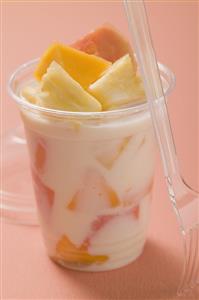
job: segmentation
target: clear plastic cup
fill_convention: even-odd
[[[156,148],[149,111],[146,103],[118,110],[93,113],[70,112],[48,109],[31,104],[20,96],[20,92],[24,85],[33,80],[32,74],[38,60],[34,60],[18,68],[11,78],[9,84],[9,91],[12,97],[18,104],[24,124],[31,162],[31,168],[39,219],[45,243],[49,257],[62,266],[83,271],[98,271],[109,270],[124,266],[135,260],[142,253],[146,239],[150,210],[155,164]],[[174,81],[173,74],[164,66],[159,64],[166,93],[170,91]]]

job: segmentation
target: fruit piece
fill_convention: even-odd
[[[49,67],[46,74],[43,77],[41,83],[41,89],[42,93],[39,94],[40,100],[40,105],[50,108],[57,109],[72,111],[101,111],[101,104],[92,96],[83,89],[78,82],[76,82],[57,62],[52,62]]]
[[[49,47],[42,57],[40,62],[36,69],[35,73],[35,77],[39,80],[41,80],[42,76],[46,73],[47,69],[52,62],[55,61],[62,66],[67,73],[85,89],[92,83],[96,81],[101,75],[111,64],[111,63],[103,59],[93,55],[89,55],[81,51],[79,51],[73,48],[56,43]]]
[[[113,27],[109,25],[105,25],[96,29],[96,30],[89,33],[85,36],[71,45],[73,47],[77,49],[85,52],[89,54],[93,54],[103,58],[109,61],[114,62],[121,57],[128,53],[132,56],[133,63],[133,67],[136,72],[136,63],[134,58],[133,51],[130,45],[126,39],[117,31]]]
[[[43,141],[42,140],[38,142],[36,147],[35,156],[35,167],[38,172],[42,172],[44,169],[45,164],[46,160],[46,149]]]
[[[108,256],[104,255],[90,255],[87,250],[88,246],[86,243],[79,247],[79,248],[74,245],[67,237],[68,236],[62,236],[62,237],[58,242],[56,248],[56,258],[55,258],[64,260],[67,263],[71,263],[84,264],[86,265],[94,263],[99,263],[97,264],[103,263],[108,260]]]
[[[40,92],[41,92],[39,87],[37,86],[35,87],[31,86],[27,86],[24,88],[23,89],[21,93],[22,97],[23,97],[29,102],[33,104],[38,104],[40,103],[40,99],[39,96]]]
[[[98,213],[102,210],[120,205],[120,201],[115,191],[109,186],[104,177],[95,171],[90,170],[87,174],[81,188],[75,194],[67,206],[67,208],[71,210],[75,210],[90,213]]]
[[[142,102],[145,98],[145,94],[141,78],[137,74],[136,76],[133,68],[130,56],[127,54],[114,63],[104,74],[102,77],[92,84],[91,84],[89,88],[89,92],[100,101],[104,110],[115,108],[120,107],[118,106],[124,105],[135,102]]]
[[[131,136],[130,137],[126,137],[120,141],[118,143],[118,140],[110,142],[111,141],[105,142],[104,143],[102,147],[102,144],[99,150],[97,149],[96,159],[106,168],[109,169],[111,169],[116,161],[126,148],[129,143]]]
[[[99,230],[108,222],[113,218],[114,218],[114,215],[101,215],[103,216],[98,216],[96,220],[92,223],[92,228],[94,231],[95,232]]]

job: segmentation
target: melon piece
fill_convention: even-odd
[[[41,80],[42,77],[46,72],[50,64],[54,61],[61,65],[66,72],[85,89],[92,83],[96,81],[102,74],[111,64],[111,63],[99,57],[93,55],[89,55],[81,51],[75,49],[71,47],[65,46],[61,44],[55,43],[47,49],[40,61],[35,71],[35,75],[36,79]]]
[[[92,84],[91,84],[89,88],[89,92],[100,101],[104,110],[115,108],[124,105],[131,103],[144,101],[145,97],[145,93],[142,81],[140,77],[135,74],[130,56],[127,54],[114,63],[104,74],[102,77]]]
[[[85,52],[89,54],[93,54],[97,56],[101,57],[109,61],[114,62],[124,55],[128,53],[131,55],[134,69],[136,73],[136,63],[134,57],[133,51],[130,45],[126,39],[116,30],[112,26],[108,25],[103,26],[96,29],[96,30],[89,33],[85,36],[71,45],[73,47],[77,49]]]
[[[56,109],[71,111],[79,111],[83,112],[83,111],[87,112],[92,111],[101,111],[101,104],[91,95],[84,90],[79,83],[74,80],[59,64],[53,61],[47,70],[47,73],[42,77],[41,84],[41,92],[34,95],[36,99],[35,102],[40,106],[49,108]]]
[[[108,256],[106,255],[92,255],[88,253],[88,247],[87,243],[82,244],[80,247],[76,247],[70,240],[66,235],[65,235],[61,237],[56,246],[56,255],[55,260],[60,259],[61,259],[66,263],[83,264],[88,265],[93,263],[97,263],[98,264],[106,262],[108,260]]]
[[[85,177],[85,179],[80,188],[75,194],[67,206],[68,209],[77,211],[86,212],[87,214],[98,213],[106,209],[116,207],[120,205],[120,201],[116,193],[110,185],[106,181],[104,177],[96,171],[92,170],[89,170]]]

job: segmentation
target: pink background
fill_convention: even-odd
[[[117,271],[95,274],[74,272],[62,269],[53,264],[46,256],[39,229],[35,227],[16,226],[9,224],[2,223],[2,299],[77,299],[81,300],[100,299],[108,300],[125,299],[175,299],[175,291],[179,282],[183,259],[182,242],[173,210],[167,196],[161,165],[159,160],[154,192],[154,199],[152,207],[152,216],[149,231],[149,237],[143,255],[134,263]],[[2,10],[3,19],[2,30],[3,37],[2,58],[2,80],[3,92],[2,119],[3,123],[2,132],[14,127],[20,123],[19,115],[15,105],[7,96],[6,83],[11,72],[19,65],[31,59],[39,56],[49,44],[55,40],[70,43],[91,29],[107,21],[114,24],[128,37],[128,29],[121,3],[117,1],[104,2],[86,1],[25,1],[3,1]],[[175,74],[177,79],[176,87],[169,99],[169,110],[172,122],[182,173],[188,183],[197,188],[199,184],[198,170],[199,165],[198,158],[198,73],[198,17],[199,9],[197,1],[146,1],[154,42],[159,60],[171,68]]]

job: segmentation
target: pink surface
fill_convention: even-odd
[[[40,234],[39,228],[18,226],[3,223],[2,230],[2,299],[9,299],[103,299],[107,300],[126,299],[175,299],[175,293],[180,277],[183,258],[182,243],[174,213],[169,202],[160,163],[157,172],[148,241],[143,254],[135,263],[116,271],[92,274],[65,270],[55,265],[47,258]],[[51,42],[56,40],[70,43],[94,27],[107,21],[112,23],[128,36],[127,27],[121,3],[115,2],[98,3],[89,1],[43,2],[36,1],[18,2],[9,2],[3,1],[3,58],[2,62],[3,74],[3,132],[19,124],[20,120],[15,104],[9,100],[6,90],[6,83],[11,72],[20,64],[40,55]],[[199,10],[197,1],[146,1],[155,45],[159,60],[169,66],[177,76],[177,84],[175,90],[170,97],[169,108],[182,170],[184,176],[193,187],[198,187],[198,126],[197,121],[198,115],[198,92],[197,88],[198,55],[197,50],[198,36],[197,19]],[[191,299],[197,299],[196,293]]]

